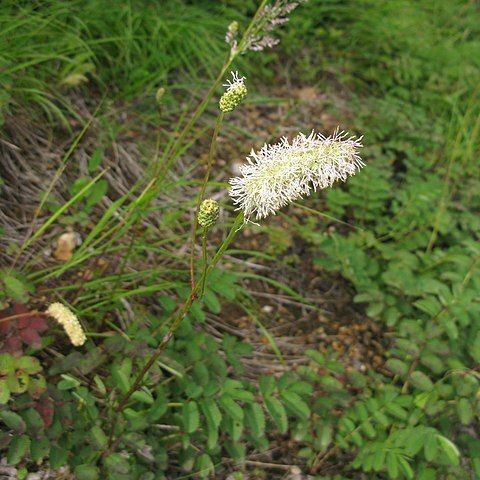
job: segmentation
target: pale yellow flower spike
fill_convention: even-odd
[[[82,346],[86,341],[86,337],[81,325],[76,315],[68,308],[61,303],[55,302],[48,307],[46,313],[54,318],[63,327],[71,342],[75,346]]]

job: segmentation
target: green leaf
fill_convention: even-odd
[[[270,397],[273,392],[274,392],[275,388],[275,379],[273,376],[261,375],[259,381],[259,388],[261,393],[264,398]]]
[[[64,391],[74,389],[80,386],[81,382],[78,380],[68,375],[62,375],[62,380],[60,380],[57,384],[57,388],[62,391]]]
[[[318,364],[322,366],[325,364],[325,358],[323,354],[319,351],[310,349],[305,351],[305,356]]]
[[[191,471],[193,469],[195,462],[195,452],[192,447],[187,447],[189,448],[186,448],[180,452],[178,461],[183,470],[187,471]]]
[[[199,456],[197,460],[196,467],[198,475],[202,478],[205,478],[214,473],[214,465],[209,455],[205,453]]]
[[[143,389],[137,391],[132,394],[132,398],[138,401],[148,405],[152,405],[154,403],[154,399],[151,394],[148,390],[146,391]]]
[[[16,359],[9,354],[7,353],[0,353],[0,376],[5,376],[16,373],[15,372],[16,362]]]
[[[30,444],[30,438],[26,435],[21,435],[19,436],[14,436],[11,441],[9,447],[7,455],[7,464],[14,465],[20,462],[25,455],[29,448]],[[2,413],[7,413],[6,411]]]
[[[182,409],[182,413],[184,428],[187,433],[192,433],[198,429],[200,422],[200,418],[198,406],[195,401],[190,401],[183,404]]]
[[[409,480],[414,479],[414,473],[409,463],[404,457],[400,455],[397,459],[398,459],[399,466],[403,473]]]
[[[98,203],[102,200],[103,196],[107,193],[108,187],[108,183],[105,179],[101,179],[95,184],[91,188],[88,195],[86,202],[86,207],[89,208]]]
[[[279,431],[283,434],[287,432],[288,426],[288,421],[285,409],[284,407],[278,399],[274,397],[269,397],[265,399],[265,405],[268,411],[276,425]]]
[[[0,380],[0,405],[2,404],[6,404],[10,398],[10,391],[7,385],[5,380]]]
[[[29,375],[19,370],[13,375],[7,376],[6,383],[9,389],[13,393],[23,393],[28,390],[29,382]]]
[[[235,420],[242,422],[244,417],[244,412],[242,408],[233,400],[228,396],[223,395],[219,399],[219,403],[227,415],[231,416]]]
[[[32,443],[30,449],[31,456],[33,461],[37,463],[42,463],[42,460],[49,454],[50,448],[50,443],[48,438],[44,437],[39,439],[35,439]]]
[[[107,444],[107,436],[99,426],[96,425],[91,428],[91,435],[92,441],[94,446],[100,449],[103,449]]]
[[[225,442],[225,446],[228,453],[231,458],[236,461],[241,462],[245,460],[246,447],[244,443],[234,442]]]
[[[89,173],[93,173],[100,165],[102,160],[103,153],[103,149],[99,146],[94,152],[88,162],[88,171]]]
[[[438,449],[437,434],[433,433],[431,433],[428,438],[424,446],[424,451],[425,459],[430,462],[434,460],[437,454]]]
[[[8,428],[12,430],[16,433],[24,433],[26,429],[26,425],[23,419],[17,414],[8,410],[0,412],[0,419]]]
[[[30,375],[36,374],[42,370],[42,366],[37,358],[30,356],[23,356],[17,359],[16,364],[17,368],[22,370]]]
[[[437,434],[436,438],[437,438],[439,446],[445,454],[451,465],[455,466],[459,465],[459,461],[460,453],[456,445],[447,438],[441,435]]]
[[[218,428],[220,424],[222,419],[222,415],[215,402],[212,398],[211,400],[204,400],[200,403],[200,407],[205,417],[207,425],[207,448],[211,450],[217,446],[218,440]]]
[[[376,432],[374,428],[370,422],[366,421],[361,424],[361,428],[364,433],[371,439],[374,439],[376,436]]]
[[[395,403],[389,403],[385,405],[385,409],[388,413],[397,418],[401,420],[406,420],[408,417],[408,412],[403,408],[397,404]]]
[[[93,465],[83,464],[79,465],[75,468],[75,480],[99,480],[99,469]],[[111,457],[106,457],[109,458]]]
[[[390,451],[387,453],[386,460],[387,470],[388,474],[391,479],[395,479],[397,478],[399,473],[397,456],[394,452]]]
[[[386,368],[395,374],[401,376],[399,377],[404,377],[407,375],[408,371],[408,367],[406,363],[402,361],[397,359],[392,358],[388,360],[387,360],[385,364]]]
[[[93,379],[98,389],[102,395],[106,395],[107,391],[106,387],[104,383],[98,375],[95,375]]]
[[[442,309],[440,302],[433,296],[429,296],[424,299],[421,299],[415,302],[414,301],[414,306],[420,310],[426,313],[432,317],[435,317]]]
[[[67,461],[69,453],[69,451],[60,447],[52,446],[49,457],[49,463],[52,469],[57,469],[64,465]]]
[[[45,377],[39,374],[38,378],[30,378],[28,388],[28,392],[34,399],[38,399],[45,392],[47,388]]]
[[[33,408],[29,408],[21,412],[22,417],[25,421],[27,431],[31,434],[35,436],[42,432],[45,427],[44,421],[40,414],[37,410]]]
[[[457,413],[461,423],[464,425],[469,425],[472,421],[474,416],[474,412],[471,404],[469,400],[465,398],[460,398],[457,403],[456,406]]]
[[[212,398],[211,400],[204,400],[200,403],[200,407],[207,421],[216,427],[220,425],[222,419],[222,415],[215,402]]]
[[[104,459],[104,463],[106,467],[112,478],[121,478],[126,475],[130,472],[130,466],[127,460],[121,455],[117,453],[113,453]]]
[[[471,345],[469,350],[471,355],[477,363],[480,363],[480,329],[476,334],[474,339]]]
[[[245,421],[246,425],[250,430],[252,435],[257,438],[263,436],[265,432],[265,418],[264,413],[262,408],[259,404],[255,403],[250,403],[245,406]]]
[[[16,302],[20,302],[24,303],[28,301],[28,291],[26,285],[22,281],[15,277],[11,275],[5,275],[2,280],[5,286],[5,291],[7,296]]]
[[[418,371],[414,371],[410,377],[410,384],[414,387],[420,390],[428,392],[433,389],[433,384],[429,377],[422,372]]]
[[[124,371],[117,367],[113,367],[115,368],[112,368],[112,377],[116,385],[120,390],[122,394],[126,394],[129,390],[130,388],[130,384],[128,376],[126,375]]]
[[[420,358],[420,363],[431,370],[434,373],[438,375],[442,373],[445,367],[443,362],[438,356],[428,352],[423,352]]]
[[[373,456],[372,468],[376,471],[378,472],[382,470],[384,466],[386,454],[385,450],[379,446],[378,446]]]
[[[157,422],[166,412],[168,408],[168,400],[165,393],[163,389],[157,389],[157,397],[153,403],[149,408],[147,417],[150,422]]]
[[[309,406],[305,403],[299,395],[293,392],[286,390],[280,393],[280,397],[287,407],[300,418],[305,420],[309,419],[311,414]]]
[[[216,294],[212,290],[207,288],[205,291],[204,300],[205,304],[211,312],[215,314],[219,314],[221,311],[221,305]]]

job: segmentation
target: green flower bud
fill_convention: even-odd
[[[222,96],[219,103],[220,110],[225,113],[235,110],[247,94],[247,89],[244,83],[245,77],[239,77],[237,72],[232,72],[233,81],[227,80],[228,83],[223,85],[228,87],[226,92]]]
[[[219,205],[214,199],[208,199],[204,200],[200,206],[198,216],[198,223],[208,231],[214,226],[217,221],[219,217]]]

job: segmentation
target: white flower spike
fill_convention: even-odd
[[[77,317],[69,308],[58,302],[55,302],[48,307],[46,313],[54,318],[63,327],[71,342],[75,346],[82,346],[86,341],[86,337],[81,325]]]
[[[308,137],[301,133],[290,144],[285,137],[278,144],[264,146],[259,152],[252,150],[246,164],[239,168],[242,176],[230,179],[231,188],[229,193],[239,210],[243,208],[246,224],[253,217],[258,220],[276,212],[284,206],[297,199],[310,194],[311,190],[323,189],[331,186],[337,180],[346,181],[348,176],[353,175],[365,165],[358,154],[358,148],[362,147],[361,138],[349,137],[347,133],[337,131],[330,137],[325,137],[312,131]]]

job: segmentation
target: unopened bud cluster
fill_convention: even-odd
[[[233,81],[227,80],[227,84],[223,85],[228,88],[222,96],[219,103],[220,110],[225,113],[235,110],[247,94],[247,89],[244,83],[245,77],[239,77],[237,72],[232,72]]]
[[[203,201],[199,208],[198,219],[198,223],[207,231],[213,227],[217,221],[219,217],[219,205],[214,199],[208,199]]]
[[[82,346],[86,341],[86,337],[77,316],[67,307],[60,303],[57,302],[50,305],[46,312],[46,313],[54,318],[63,327],[71,342],[75,346]]]

